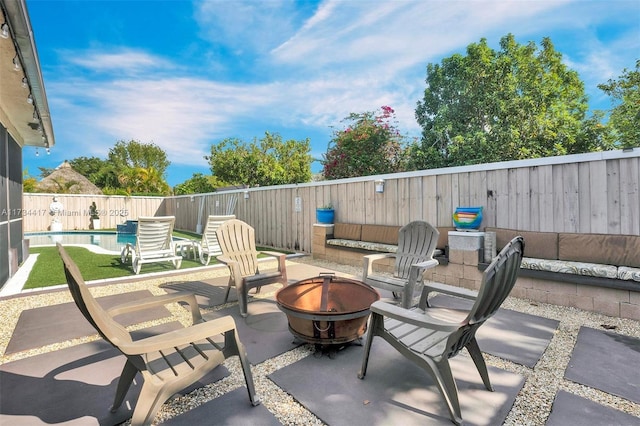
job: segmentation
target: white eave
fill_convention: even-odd
[[[54,134],[40,65],[34,38],[25,2],[24,0],[0,0],[0,26],[6,21],[9,27],[9,35],[8,39],[0,38],[0,119],[17,142],[22,146],[52,147],[55,143]],[[21,69],[16,71],[13,62],[16,57],[20,60]],[[30,92],[34,103],[29,104],[26,99]],[[23,88],[23,78],[27,79],[28,87]],[[34,108],[39,119],[34,121]]]

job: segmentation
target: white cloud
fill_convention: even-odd
[[[166,68],[172,67],[171,62],[154,55],[141,51],[124,48],[109,52],[94,50],[71,52],[66,51],[61,53],[65,61],[70,64],[79,66],[95,72],[112,72],[129,73],[138,72],[151,69]]]

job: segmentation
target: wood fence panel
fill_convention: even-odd
[[[409,223],[411,220],[411,208],[410,210],[411,202],[411,197],[408,179],[405,178],[401,179],[397,179],[397,189],[398,201],[395,207],[397,214],[396,218],[397,224],[402,225]]]
[[[507,169],[503,169],[494,171],[496,177],[495,182],[494,196],[496,199],[496,210],[495,227],[510,228],[510,217],[511,215],[509,209],[509,183],[510,171]]]
[[[540,208],[542,191],[540,189],[540,171],[538,167],[531,167],[529,170],[530,174],[529,179],[530,207],[531,210],[529,220],[529,228],[537,232],[540,228]]]
[[[511,213],[516,217],[516,224],[515,229],[531,229],[531,221],[530,217],[531,213],[530,182],[530,168],[520,168],[515,170],[516,180],[516,193],[515,208],[516,210]]]
[[[621,231],[621,224],[620,219],[621,215],[620,204],[620,162],[616,160],[606,162],[606,172],[607,176],[606,183],[607,190],[606,194],[607,220],[607,229],[614,233],[619,234]]]
[[[620,193],[621,233],[629,235],[639,235],[640,233],[640,196],[640,182],[639,165],[640,161],[637,157],[630,159],[624,159],[620,160],[620,184],[621,188]]]
[[[538,188],[540,192],[539,197],[539,208],[538,213],[539,217],[538,221],[539,225],[537,231],[549,231],[554,229],[554,218],[555,214],[554,209],[554,198],[553,175],[553,166],[549,165],[546,165],[537,167],[538,173],[538,180],[539,184]]]
[[[420,180],[422,183],[422,192],[421,190],[422,201],[423,219],[432,224],[439,227],[438,221],[437,176],[425,176],[415,180]]]
[[[590,176],[590,169],[588,163],[580,163],[576,165],[578,169],[577,190],[577,195],[578,211],[576,215],[577,219],[577,226],[578,232],[588,233],[591,232],[592,221],[590,209],[591,201],[591,193],[589,188]]]
[[[457,184],[458,182],[457,191],[458,193],[457,202],[454,202],[453,208],[462,206],[467,207],[471,206],[470,195],[470,186],[469,181],[470,177],[470,173],[461,173],[457,175]],[[455,177],[454,180],[455,183]]]
[[[564,213],[564,225],[562,229],[566,232],[579,232],[579,197],[579,171],[578,164],[567,164],[563,166],[564,188],[564,201],[563,205]]]
[[[441,224],[452,224],[451,220],[453,212],[452,205],[453,203],[452,196],[452,175],[438,175],[437,180],[436,206],[437,212],[437,226],[444,226]]]
[[[607,185],[607,167],[605,161],[595,161],[597,162],[583,163],[580,164],[587,164],[589,168],[590,180],[583,182],[583,185],[588,186],[590,194],[590,203],[591,221],[590,232],[599,233],[607,233],[608,226],[607,209],[608,190]]]
[[[484,207],[483,215],[484,217],[483,222],[484,226],[492,227],[496,227],[497,203],[497,198],[496,183],[497,175],[496,171],[487,171],[486,176],[486,193],[487,195],[486,204]]]
[[[408,188],[409,206],[408,208],[409,212],[408,218],[408,222],[420,220],[426,220],[425,217],[422,200],[423,200],[423,183],[422,179],[418,177],[419,178],[406,178]]]

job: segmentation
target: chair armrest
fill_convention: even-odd
[[[193,325],[192,326],[157,335],[131,342],[123,342],[118,339],[114,339],[114,344],[127,355],[140,355],[151,352],[185,345],[233,330],[236,328],[233,318],[229,315],[223,317]]]
[[[260,253],[277,258],[278,262],[278,269],[279,271],[283,271],[285,267],[286,258],[286,254],[277,252],[267,251],[261,251]]]
[[[188,303],[191,311],[193,323],[195,324],[203,321],[199,307],[194,294],[190,292],[177,292],[175,293],[149,297],[117,305],[107,310],[108,314],[113,317],[129,312],[153,308],[159,306],[163,306],[171,303],[184,302]]]
[[[411,309],[406,309],[396,305],[380,301],[376,301],[371,306],[372,313],[395,319],[399,321],[417,326],[440,331],[454,331],[460,328],[460,324],[443,321],[433,317],[427,313]]]
[[[372,254],[363,256],[363,281],[368,276],[373,274],[373,266],[374,262],[382,259],[387,258],[395,257],[397,255],[394,253],[378,253],[376,254]]]
[[[429,269],[435,267],[439,265],[438,261],[434,259],[428,259],[428,260],[414,264],[413,263],[412,267],[417,267],[423,270]]]
[[[419,305],[422,309],[429,306],[428,299],[430,292],[436,292],[462,298],[473,300],[477,298],[478,292],[464,288],[454,286],[440,283],[430,282],[424,286],[421,296]]]
[[[241,280],[242,282],[242,277],[239,263],[231,258],[224,255],[220,255],[216,257],[219,262],[228,266],[229,267],[231,278],[235,281],[235,285],[239,287]]]

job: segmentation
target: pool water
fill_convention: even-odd
[[[127,243],[135,244],[136,238],[135,234],[120,234],[113,232],[92,232],[71,231],[67,232],[47,232],[25,233],[25,239],[30,239],[29,243],[30,247],[54,245],[59,242],[64,245],[75,245],[77,244],[97,246],[105,250],[119,253]]]

